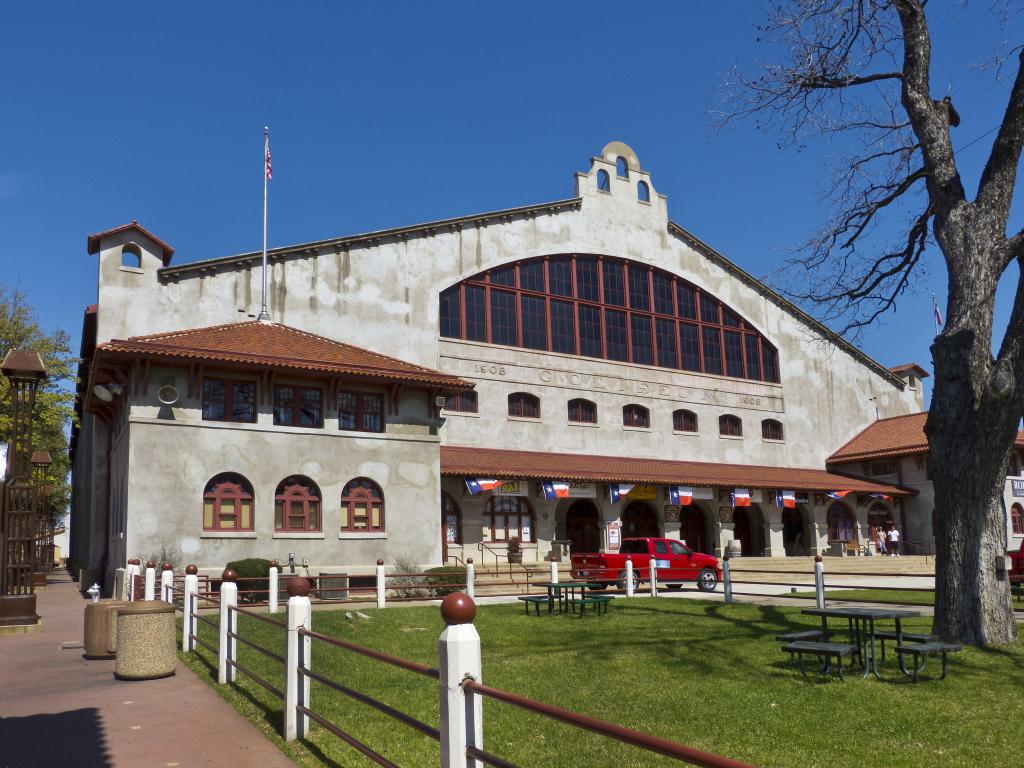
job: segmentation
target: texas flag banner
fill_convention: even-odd
[[[828,492],[827,496],[834,499],[839,500],[843,499],[847,495],[853,491],[845,490],[840,491]]]
[[[681,506],[688,506],[692,504],[693,492],[691,487],[681,486],[669,486],[669,494],[670,504]]]
[[[796,500],[795,491],[789,490],[791,491],[778,491],[776,495],[776,506],[783,508],[796,508]]]
[[[501,481],[493,479],[465,479],[466,487],[470,494],[476,495],[484,491],[493,490],[501,485]]]
[[[627,484],[619,483],[617,484],[609,484],[609,497],[612,504],[618,503],[624,497],[635,487],[634,484]]]
[[[749,507],[751,504],[750,494],[748,489],[743,489],[737,488],[731,493],[732,505],[734,508],[745,507]]]
[[[892,501],[892,497],[888,495],[879,493],[872,493],[869,498],[880,500],[888,501]]]
[[[569,483],[560,481],[543,481],[542,486],[545,499],[569,498]]]

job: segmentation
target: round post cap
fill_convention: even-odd
[[[815,561],[816,563],[824,561],[821,555],[816,555],[815,557]]]
[[[161,566],[161,570],[166,571],[173,571],[173,564],[168,561],[164,561]]]
[[[467,558],[467,564],[473,564],[474,562],[473,558],[469,557],[471,558]]]
[[[237,581],[237,572],[231,569],[227,569],[223,571],[221,579],[224,582],[229,582],[233,583]]]
[[[378,566],[382,566],[384,565],[384,561],[383,559],[379,559],[376,561],[376,565]]]
[[[290,597],[308,597],[311,588],[309,578],[296,576],[289,579],[287,586],[287,591]]]
[[[198,570],[197,566],[193,564],[188,564],[185,569],[185,573],[188,575],[194,575],[198,574]]]
[[[146,562],[146,568],[149,569],[155,569],[156,565],[155,561],[151,560],[150,560]]]
[[[463,592],[454,592],[444,598],[440,607],[442,617],[446,625],[455,625],[472,623],[476,613],[476,606],[473,600]]]
[[[279,567],[279,561],[275,559],[270,561],[270,567],[277,568]]]
[[[729,561],[731,558],[730,554],[726,553],[725,555],[724,553],[723,560],[725,561]]]

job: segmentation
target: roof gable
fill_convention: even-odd
[[[87,237],[87,252],[94,255],[99,252],[101,240],[124,231],[134,230],[148,238],[161,249],[164,266],[167,266],[174,253],[174,248],[140,225],[134,218],[130,223],[118,226],[98,233],[92,234]]]

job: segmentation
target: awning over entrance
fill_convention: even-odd
[[[641,458],[491,449],[457,446],[441,446],[441,474],[447,476],[477,476],[504,479],[551,479],[588,482],[663,484],[680,484],[702,487],[732,487],[818,491],[849,491],[857,493],[875,493],[893,497],[915,496],[915,490],[851,477],[821,469],[777,467],[666,460]]]

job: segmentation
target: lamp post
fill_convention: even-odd
[[[0,370],[9,382],[12,419],[7,468],[0,511],[0,627],[38,624],[33,579],[35,536],[36,490],[32,476],[32,418],[38,385],[47,374],[39,353],[32,350],[14,349],[9,351],[0,365]]]

